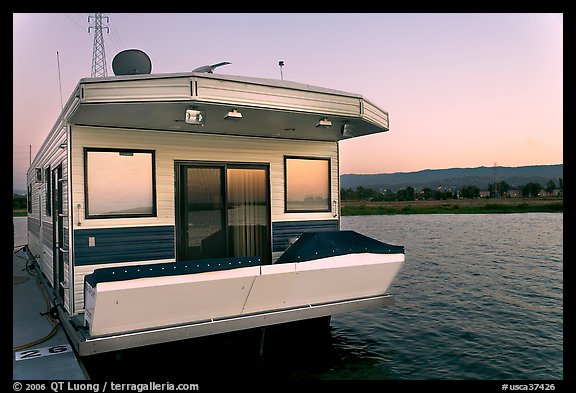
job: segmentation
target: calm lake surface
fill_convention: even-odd
[[[264,356],[258,356],[259,330],[123,351],[121,355],[105,354],[86,358],[85,365],[93,379],[110,378],[143,381],[165,380],[194,382],[238,378],[244,380],[470,380],[563,380],[563,213],[524,213],[513,214],[352,216],[342,218],[342,229],[351,229],[384,242],[405,246],[406,261],[388,291],[395,296],[395,304],[386,308],[366,310],[332,316],[331,330],[313,334],[302,328],[266,333]],[[26,244],[26,218],[15,218],[15,245]]]

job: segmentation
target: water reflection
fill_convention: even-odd
[[[302,321],[281,326],[274,326],[266,328],[262,357],[260,353],[262,329],[255,329],[126,350],[115,353],[106,353],[87,357],[82,360],[92,379],[138,380],[145,376],[145,380],[187,377],[188,381],[202,381],[208,384],[220,383],[235,379],[266,381],[292,380],[353,379],[387,379],[391,375],[387,367],[392,357],[375,351],[379,344],[368,336],[363,338],[353,334],[348,330],[326,326],[322,321]]]

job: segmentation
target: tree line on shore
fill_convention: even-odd
[[[418,191],[414,188],[410,186],[396,191],[388,190],[381,191],[370,188],[360,186],[355,189],[356,190],[341,188],[341,200],[398,201],[431,200],[464,199],[473,199],[480,198],[482,192],[477,186],[469,185],[456,190],[446,190],[438,189],[434,190],[428,187],[425,187]],[[557,189],[559,197],[563,195],[563,178],[558,178],[558,184],[552,180],[548,181],[545,187],[536,182],[530,182],[518,188],[523,198],[534,198],[539,196],[543,190],[548,195],[552,195]],[[510,197],[510,192],[512,188],[507,182],[503,181],[488,184],[488,198]],[[13,210],[27,210],[27,196],[15,195],[13,198]]]
[[[341,200],[348,200],[393,201],[436,200],[459,199],[475,199],[481,197],[481,191],[476,185],[468,185],[455,190],[444,190],[440,188],[435,190],[429,187],[425,187],[418,191],[414,188],[410,186],[395,191],[389,190],[376,190],[372,188],[359,186],[355,190],[342,188],[341,191]],[[557,195],[563,196],[563,178],[558,178],[558,184],[552,180],[549,180],[544,188],[540,183],[530,182],[520,187],[514,189],[520,190],[520,195],[525,198],[535,198],[540,196],[544,190],[547,195],[553,195],[557,189],[558,191]],[[511,197],[511,191],[513,188],[505,181],[489,183],[486,197],[493,198]]]
[[[17,195],[13,196],[13,210],[26,210],[27,208],[27,197],[25,196],[20,195]]]

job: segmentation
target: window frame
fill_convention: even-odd
[[[44,169],[44,175],[45,179],[44,183],[45,187],[45,214],[47,217],[51,217],[52,213],[52,192],[51,188],[52,186],[52,182],[51,175],[52,177],[51,167],[49,166],[45,168]]]
[[[32,202],[32,194],[33,196],[32,187],[32,183],[30,183],[28,184],[27,193],[27,212],[29,213],[33,213],[33,209],[32,207],[33,203]]]
[[[84,185],[85,219],[98,219],[121,218],[132,218],[153,217],[157,217],[156,177],[156,167],[155,150],[119,148],[100,148],[84,147]],[[151,155],[152,199],[152,213],[138,213],[94,214],[90,214],[89,204],[88,173],[88,154],[92,152],[131,153],[145,153]]]
[[[224,228],[226,228],[226,250],[229,251],[229,220],[228,211],[229,207],[228,188],[228,169],[251,169],[264,170],[266,178],[266,215],[268,231],[267,246],[266,250],[267,254],[262,256],[262,264],[272,264],[272,249],[273,245],[272,226],[271,172],[270,163],[262,162],[211,161],[179,160],[174,161],[175,188],[176,192],[175,199],[176,247],[176,261],[186,261],[187,259],[183,257],[186,253],[185,249],[186,245],[185,233],[183,226],[186,221],[185,202],[183,201],[185,194],[182,187],[186,187],[182,171],[192,167],[197,168],[218,168],[222,170],[222,189],[224,208],[226,212],[224,215]]]
[[[284,213],[325,213],[332,212],[332,196],[331,192],[332,188],[331,174],[332,168],[331,157],[303,156],[290,156],[284,156]],[[287,179],[288,172],[288,161],[292,159],[300,160],[321,161],[327,161],[328,165],[327,175],[328,179],[327,186],[327,204],[325,210],[317,210],[295,209],[288,209],[288,177]]]

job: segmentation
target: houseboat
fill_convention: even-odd
[[[389,131],[388,114],[361,95],[288,81],[200,72],[153,74],[136,70],[107,77],[81,78],[27,172],[28,201],[28,249],[43,282],[53,294],[53,307],[79,356],[297,321],[392,304],[394,298],[386,292],[404,262],[404,247],[374,240],[354,231],[340,230],[339,141]]]

